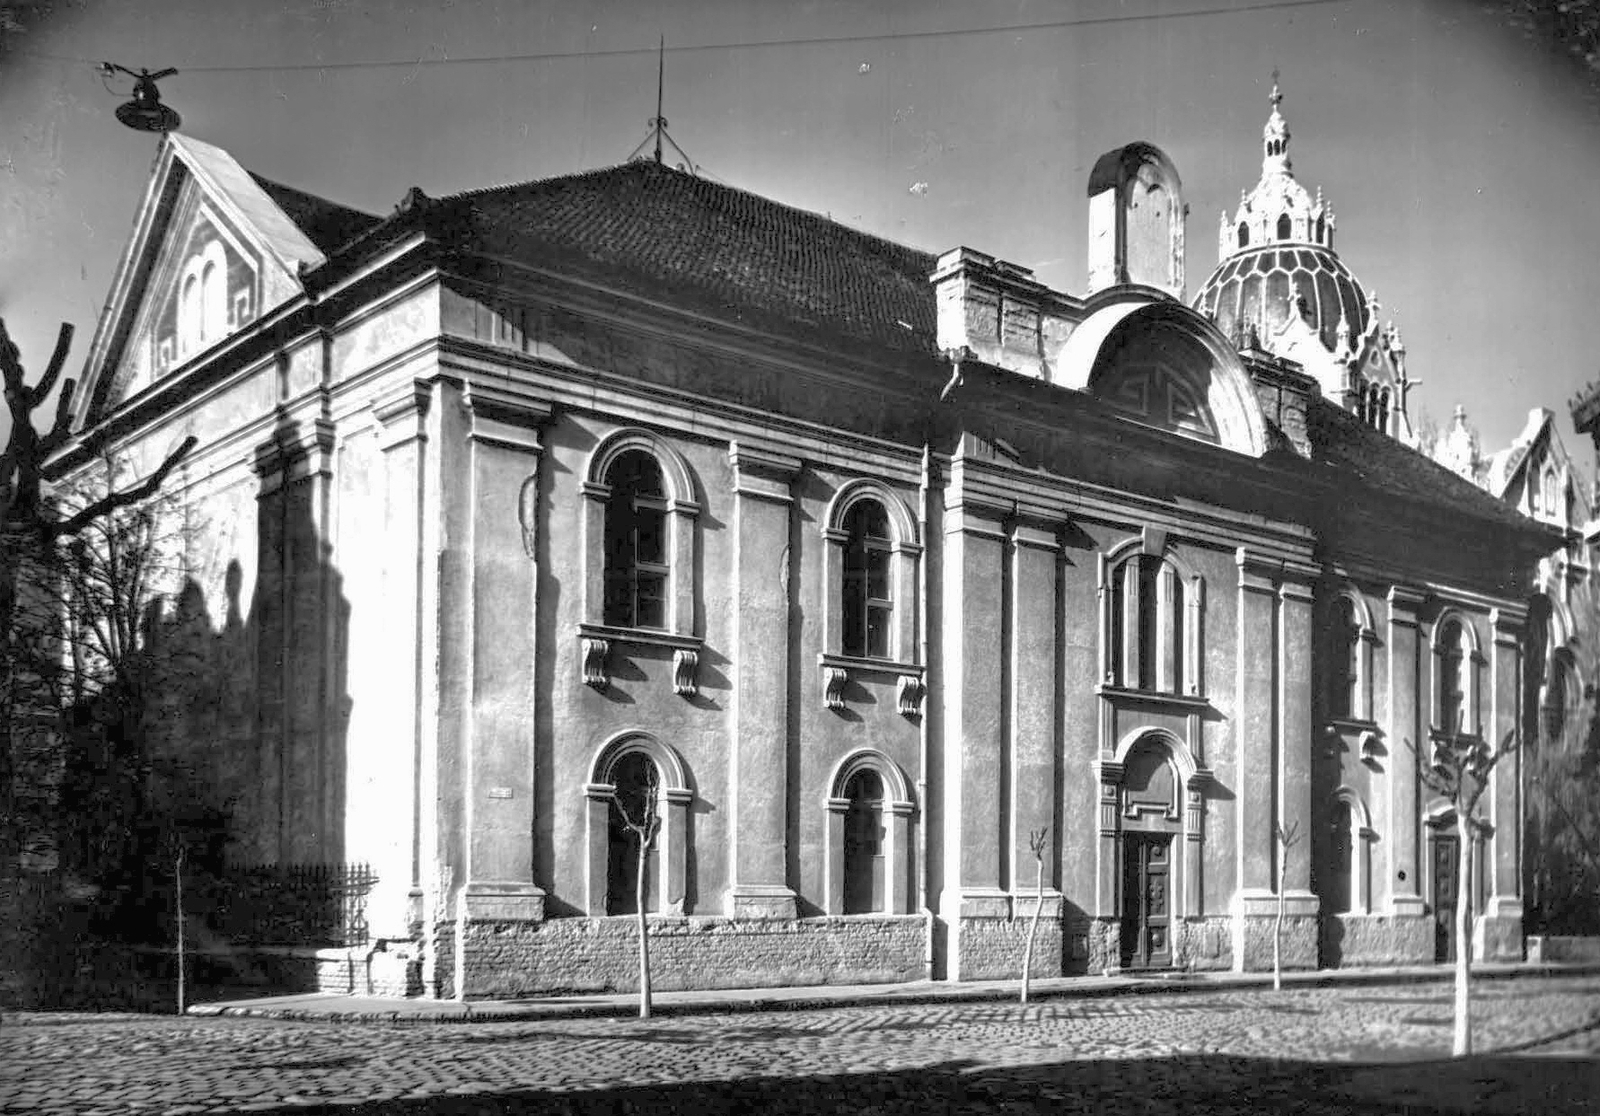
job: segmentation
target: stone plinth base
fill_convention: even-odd
[[[732,889],[727,893],[725,907],[728,917],[734,919],[760,919],[793,920],[797,918],[797,900],[793,891],[787,887],[773,886],[747,885]]]
[[[1474,931],[1474,958],[1478,960],[1501,962],[1515,962],[1523,959],[1522,919],[1519,914],[1509,915],[1486,915],[1477,919]]]
[[[650,916],[649,924],[652,983],[656,991],[904,982],[923,979],[927,923],[923,917],[862,915],[797,919]],[[437,926],[436,980],[428,993],[440,998],[493,999],[560,993],[632,992],[637,990],[637,921],[630,916],[550,918],[542,922],[466,921],[458,949],[454,922]],[[459,956],[461,969],[459,988],[455,966]]]
[[[1271,971],[1274,963],[1275,916],[1241,914],[1234,916],[1233,971]],[[1319,919],[1314,915],[1286,915],[1282,919],[1281,965],[1284,970],[1315,969],[1318,963]]]
[[[954,921],[948,979],[959,981],[1020,979],[1035,899],[1019,896],[1015,901],[1018,917],[963,917]],[[1032,977],[1037,978],[1063,976],[1063,927],[1058,896],[1053,904],[1049,895],[1039,919],[1032,954]]]
[[[1331,914],[1323,916],[1319,947],[1320,963],[1323,968],[1428,964],[1434,960],[1434,926],[1430,916]]]

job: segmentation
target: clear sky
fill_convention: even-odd
[[[1567,399],[1597,374],[1595,308],[1600,306],[1600,100],[1594,81],[1559,52],[1506,26],[1492,3],[1435,0],[584,0],[49,0],[0,6],[0,126],[0,309],[32,370],[42,369],[61,319],[80,329],[70,368],[81,367],[155,153],[156,138],[124,129],[112,115],[131,82],[103,82],[90,61],[183,71],[160,86],[190,135],[223,147],[256,173],[376,213],[388,213],[412,184],[433,195],[621,163],[642,139],[655,108],[657,36],[666,36],[665,109],[672,135],[710,177],[933,252],[965,244],[1033,268],[1044,283],[1078,293],[1085,286],[1086,178],[1098,154],[1137,138],[1157,143],[1176,161],[1190,206],[1187,270],[1191,295],[1216,263],[1217,216],[1257,180],[1272,71],[1280,68],[1296,177],[1334,203],[1340,255],[1404,333],[1419,409],[1441,422],[1462,402],[1490,451],[1510,442],[1536,405],[1556,410],[1567,445],[1587,473],[1591,455],[1571,432]]]

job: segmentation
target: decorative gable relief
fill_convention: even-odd
[[[146,287],[146,294],[129,347],[124,350],[125,395],[133,394],[250,322],[258,315],[263,298],[260,254],[229,225],[191,182],[186,184]]]

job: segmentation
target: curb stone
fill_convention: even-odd
[[[514,1022],[541,1019],[628,1017],[637,1014],[637,1000],[606,997],[587,1002],[547,1003],[461,1002],[459,1009],[433,1010],[450,1001],[401,1000],[398,1007],[369,1010],[336,1010],[337,997],[329,995],[329,1008],[273,1006],[269,1000],[190,1005],[186,1014],[197,1017],[256,1018],[295,1022],[403,1026]],[[657,993],[652,1015],[660,1017],[954,1003],[997,1003],[1017,999],[1020,981],[934,987],[928,981],[913,985],[860,986],[828,994],[786,997],[780,989],[731,990],[682,1001],[662,1000],[682,993]],[[1209,975],[1177,973],[1168,976],[1103,978],[1080,984],[1069,983],[1083,978],[1054,978],[1055,983],[1035,982],[1030,1002],[1234,991],[1271,991],[1271,973]],[[1285,972],[1282,979],[1286,989],[1448,983],[1454,979],[1453,969],[1441,965],[1436,968]],[[1524,978],[1600,975],[1600,962],[1503,965],[1473,970],[1474,981],[1503,981]]]

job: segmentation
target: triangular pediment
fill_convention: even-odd
[[[75,415],[78,430],[93,425],[122,403],[177,374],[268,313],[302,293],[301,270],[319,266],[327,258],[242,166],[224,150],[172,133],[164,139],[92,345]]]

